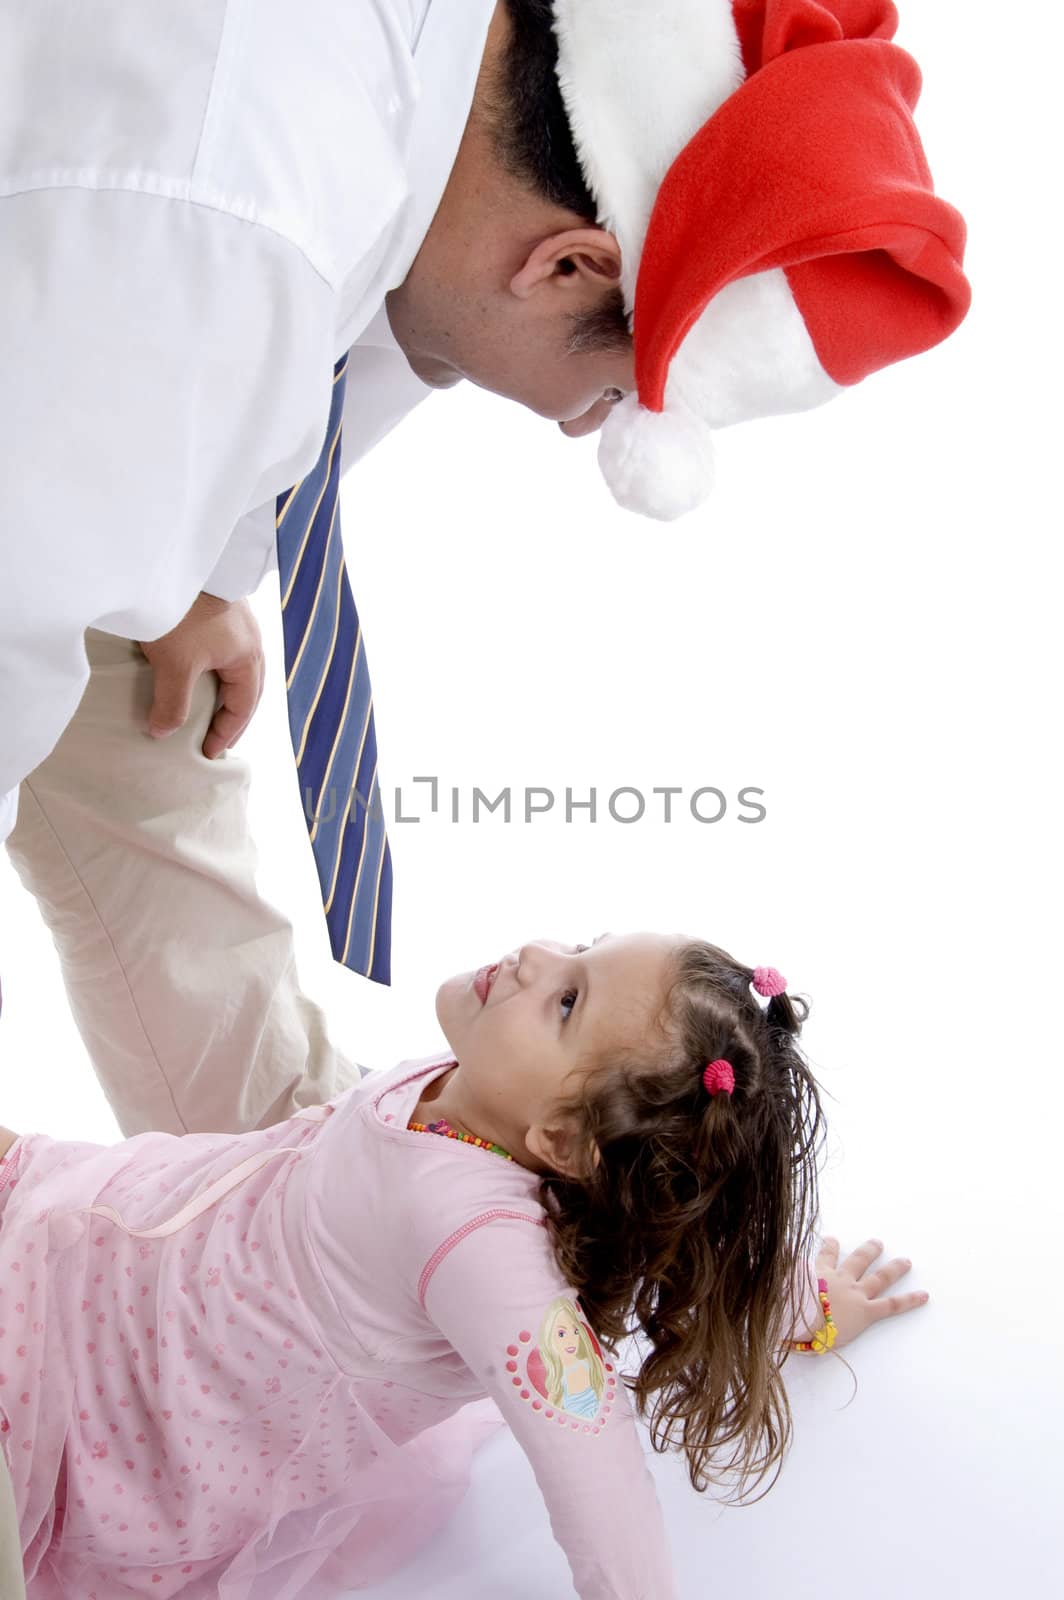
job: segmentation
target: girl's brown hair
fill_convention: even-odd
[[[781,994],[762,1007],[751,987],[753,972],[713,945],[691,941],[676,956],[655,1036],[644,1051],[596,1062],[567,1108],[589,1160],[580,1179],[546,1173],[540,1190],[557,1259],[601,1340],[612,1347],[633,1332],[650,1345],[637,1376],[628,1380],[637,1409],[648,1421],[654,1449],[683,1448],[692,1485],[702,1491],[723,1474],[738,1473],[739,1498],[774,1467],[773,1483],[790,1442],[793,1424],[780,1368],[804,1291],[804,1266],[818,1210],[816,1154],[825,1129],[817,1085],[795,1041],[808,1010],[803,1002]],[[701,1077],[707,1062],[723,1057],[734,1066],[735,1092],[707,1095]]]

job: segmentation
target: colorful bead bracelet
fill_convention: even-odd
[[[837,1327],[832,1316],[828,1297],[826,1280],[818,1278],[818,1295],[825,1317],[825,1326],[814,1334],[813,1338],[807,1341],[785,1340],[786,1348],[800,1352],[818,1355],[826,1352],[832,1348],[837,1336]]]
[[[514,1158],[504,1148],[497,1144],[482,1139],[477,1136],[456,1130],[443,1118],[430,1124],[410,1121],[407,1126],[412,1131],[432,1133],[471,1144],[497,1154],[512,1162]]]

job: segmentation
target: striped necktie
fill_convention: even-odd
[[[289,721],[304,811],[315,857],[333,954],[340,963],[380,983],[390,983],[391,861],[380,796],[371,689],[362,634],[346,572],[342,546],[338,503],[345,382],[348,357],[345,353],[334,369],[332,401],[322,456],[306,477],[276,499],[276,523]]]

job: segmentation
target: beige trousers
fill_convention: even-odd
[[[21,785],[17,824],[8,842],[10,857],[54,936],[70,1006],[104,1092],[126,1136],[143,1131],[239,1131],[280,1122],[305,1105],[329,1099],[357,1080],[359,1072],[331,1046],[321,1011],[300,992],[290,924],[255,889],[256,853],[247,824],[248,768],[234,753],[209,761],[200,749],[216,700],[216,680],[210,673],[199,679],[187,725],[163,741],[151,740],[144,731],[151,695],[152,671],[134,643],[91,630],[85,637],[91,673],[82,701],[54,751]]]

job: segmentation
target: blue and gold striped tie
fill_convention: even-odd
[[[381,983],[389,983],[392,870],[380,796],[371,691],[362,632],[345,569],[338,506],[345,382],[348,357],[345,353],[334,369],[332,401],[323,452],[310,474],[276,499],[276,524],[289,720],[303,805],[319,877],[332,950],[338,962]]]

